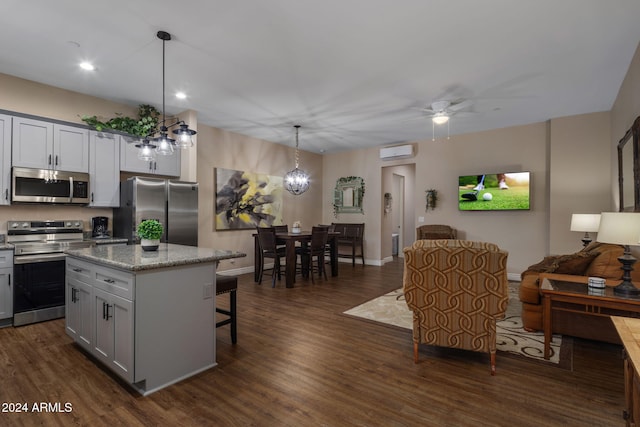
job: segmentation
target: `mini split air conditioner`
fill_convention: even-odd
[[[399,146],[384,147],[380,149],[380,159],[384,160],[388,160],[404,158],[413,157],[413,145],[401,145]]]

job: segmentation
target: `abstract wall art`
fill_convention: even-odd
[[[216,202],[215,223],[216,230],[230,230],[251,229],[258,226],[266,227],[282,223],[283,178],[279,176],[273,176],[265,174],[221,168],[216,168],[214,176],[216,181],[214,186],[216,190],[215,198]]]

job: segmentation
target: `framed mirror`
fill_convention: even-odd
[[[619,142],[617,147],[618,159],[619,208],[619,211],[627,211],[636,212],[640,211],[640,160],[639,155],[640,143],[639,139],[640,135],[640,117],[637,117],[630,129],[625,134]]]
[[[334,214],[343,213],[363,213],[363,199],[365,190],[364,181],[361,177],[349,176],[351,177],[342,177],[337,180],[334,192]]]

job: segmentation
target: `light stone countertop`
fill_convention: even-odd
[[[101,265],[128,271],[139,271],[200,263],[213,262],[226,259],[246,257],[245,253],[207,248],[161,243],[157,251],[143,251],[140,245],[99,245],[94,247],[79,249],[66,250],[65,253],[71,256]]]

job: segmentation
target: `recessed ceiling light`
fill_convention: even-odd
[[[186,95],[184,92],[178,92],[175,94],[176,98],[181,99],[186,99],[187,96]]]
[[[78,65],[84,70],[91,71],[95,70],[95,69],[94,65],[89,62],[83,61],[85,62],[82,62]]]

